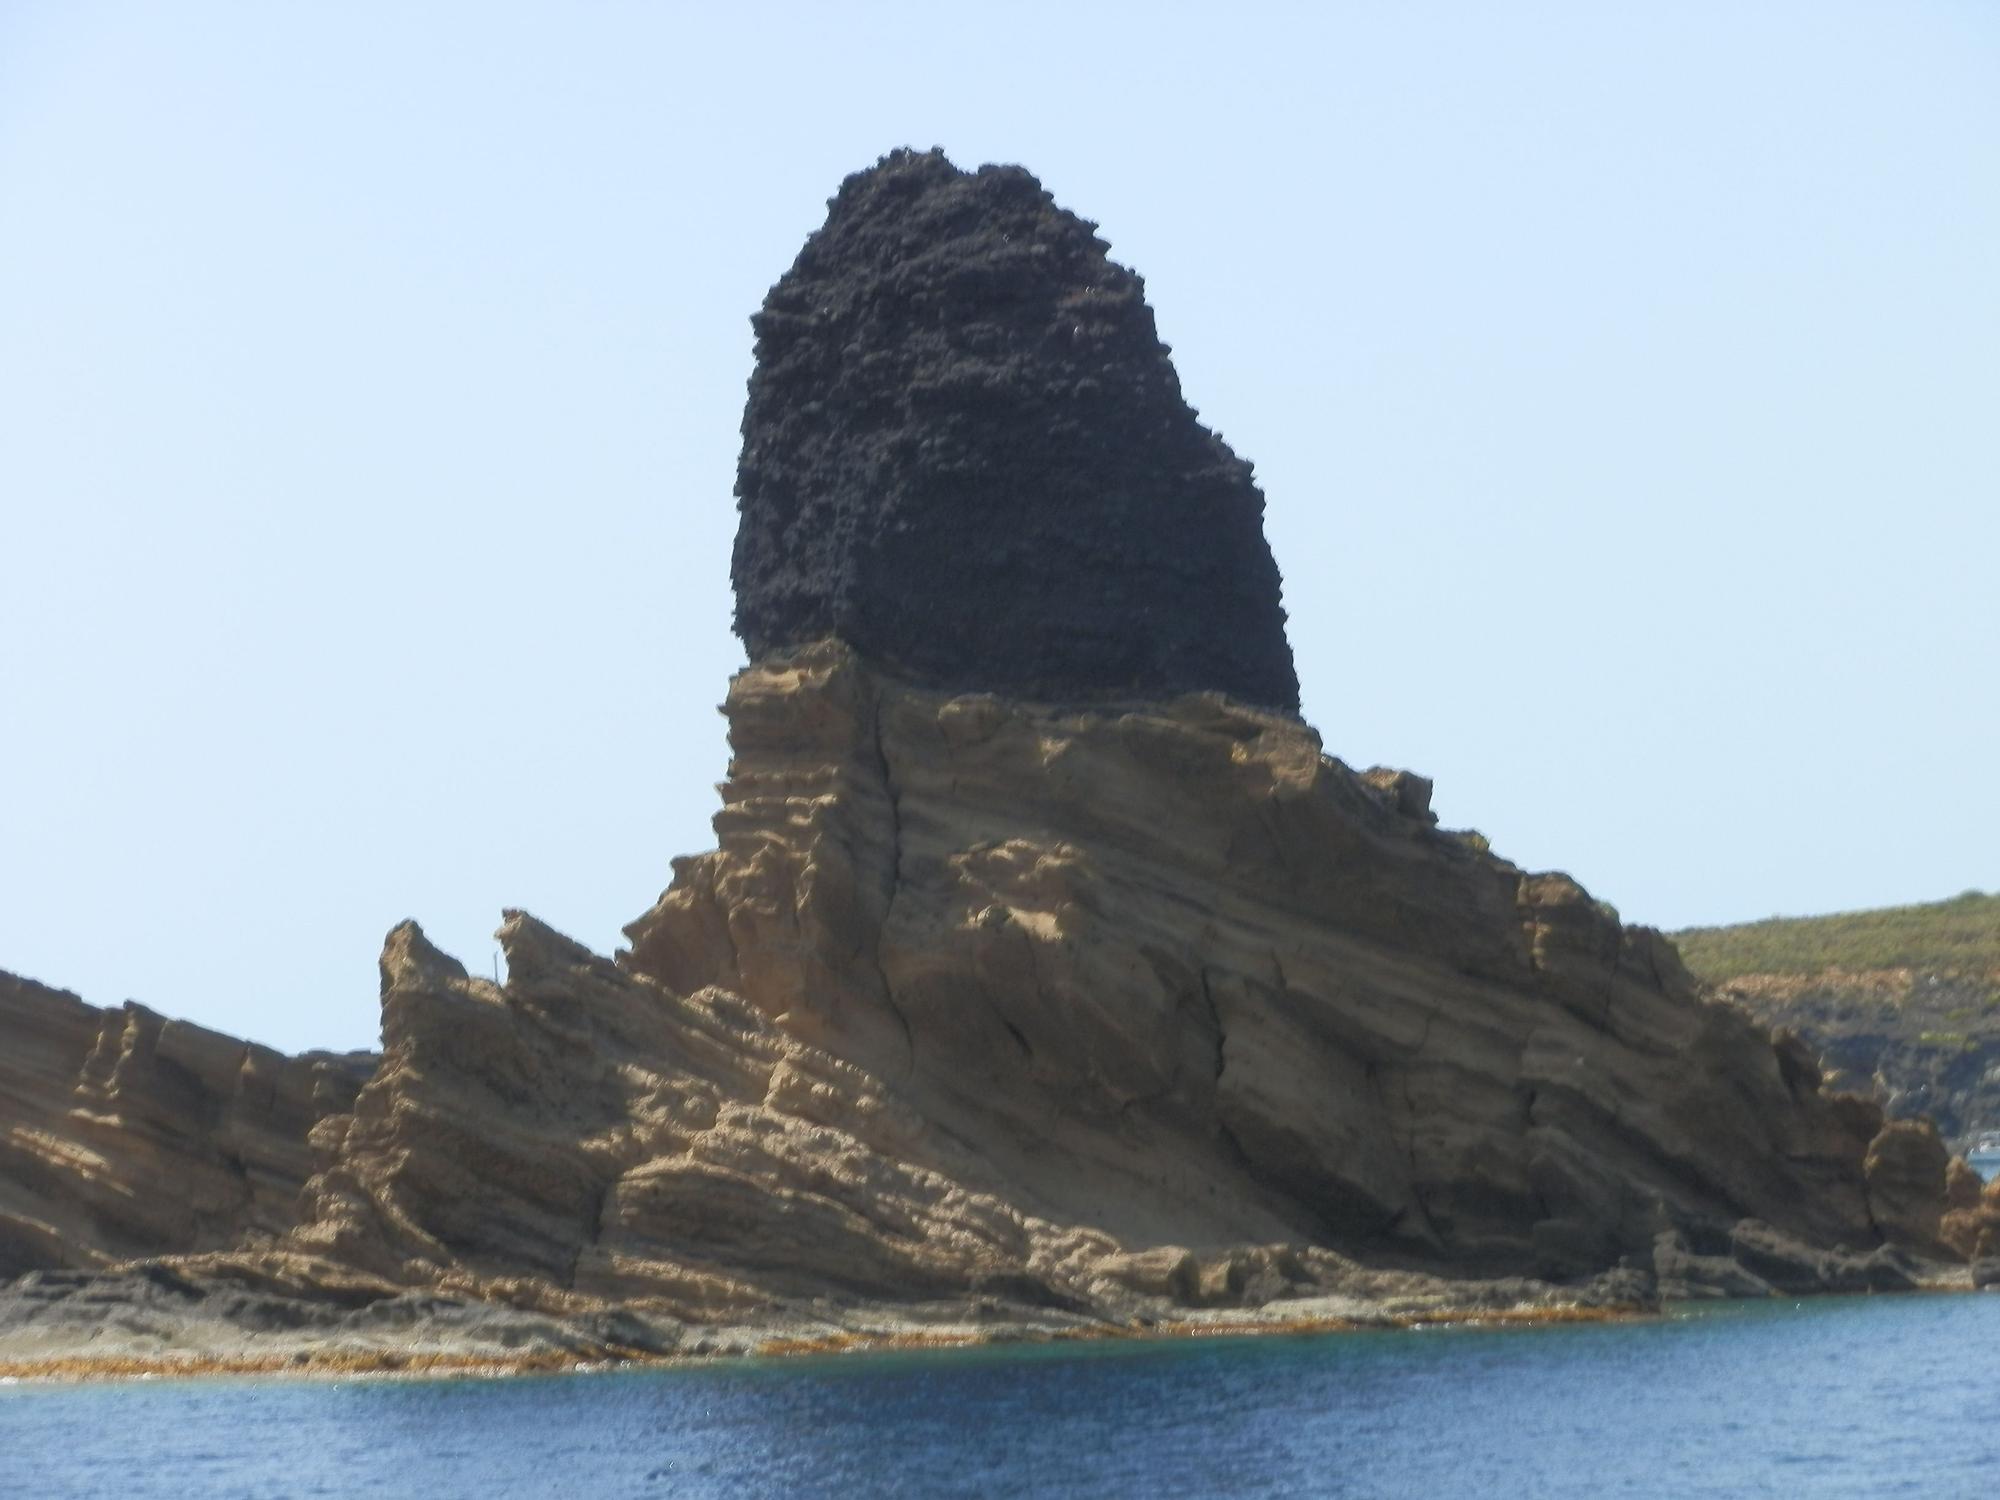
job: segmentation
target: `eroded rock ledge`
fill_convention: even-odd
[[[382,955],[383,1055],[363,1084],[357,1059],[284,1059],[17,982],[0,994],[10,1041],[0,1115],[9,1272],[149,1261],[150,1338],[216,1318],[334,1350],[416,1329],[515,1346],[652,1350],[767,1331],[938,1324],[1056,1328],[1227,1314],[1648,1303],[1655,1295],[1897,1288],[1999,1247],[2000,1199],[1949,1164],[1934,1132],[1827,1089],[1803,1046],[1699,995],[1664,938],[1620,923],[1566,876],[1528,874],[1435,827],[1410,778],[1349,772],[1296,720],[1207,695],[1079,710],[917,689],[828,641],[774,656],[737,676],[727,702],[734,752],[712,853],[686,860],[615,960],[594,954],[522,913],[507,914],[505,985],[473,977],[404,923]],[[0,1310],[0,1351],[60,1339],[115,1282],[25,1277]]]
[[[378,1061],[373,1055],[316,1053],[294,1058],[130,1005],[101,1010],[66,992],[0,972],[0,1282],[28,1269],[101,1267],[131,1257],[223,1249],[280,1236],[296,1225],[298,1193],[314,1167],[306,1135],[317,1120],[349,1109]]]

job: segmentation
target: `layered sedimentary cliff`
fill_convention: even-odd
[[[1818,1246],[1935,1245],[1945,1157],[1869,1152],[1884,1124],[1875,1106],[1824,1092],[1810,1055],[1729,1007],[1704,1004],[1663,938],[1621,925],[1566,876],[1526,874],[1434,828],[1421,783],[1393,773],[1358,776],[1326,757],[1305,725],[1210,696],[1072,711],[905,688],[830,644],[748,670],[729,698],[734,754],[715,854],[679,865],[676,886],[633,928],[629,968],[684,992],[715,984],[891,1081],[925,1118],[982,1147],[1003,1180],[1042,1211],[1139,1243],[1280,1239],[1378,1250],[1482,1271],[1571,1277],[1649,1256],[1660,1238],[1714,1246],[1745,1216]]]
[[[507,983],[473,978],[405,923],[383,954],[384,1054],[363,1088],[334,1060],[290,1065],[323,1092],[282,1117],[318,1159],[292,1221],[240,1194],[236,1253],[179,1259],[180,1273],[351,1303],[422,1291],[576,1317],[624,1307],[681,1323],[775,1325],[807,1308],[953,1303],[1100,1319],[1326,1296],[1441,1294],[1449,1277],[1475,1298],[1646,1297],[1652,1287],[1733,1292],[1909,1286],[1919,1257],[1974,1253],[1980,1227],[1946,1230],[1948,1160],[1934,1133],[1822,1088],[1811,1056],[1730,1006],[1704,1002],[1659,935],[1625,928],[1565,876],[1526,874],[1434,827],[1411,778],[1349,772],[1298,721],[1210,695],[1077,709],[917,689],[828,641],[747,668],[728,697],[734,754],[713,852],[687,861],[614,962],[515,912],[502,928]],[[78,1219],[47,1264],[94,1264],[144,1243]],[[157,1163],[122,1191],[140,1203],[184,1170]],[[149,1248],[197,1251],[215,1243],[184,1233]]]
[[[1807,1047],[1701,995],[1662,936],[1625,926],[1566,875],[1526,873],[1436,826],[1421,777],[1341,766],[1298,718],[1276,582],[1247,469],[1192,421],[1132,278],[1018,169],[961,174],[937,157],[900,154],[851,182],[763,314],[740,490],[739,623],[754,655],[727,695],[733,754],[711,853],[687,859],[616,957],[598,956],[520,912],[505,919],[506,983],[474,978],[406,922],[383,952],[381,1058],[285,1060],[132,1010],[111,1014],[19,982],[1,996],[0,1133],[0,1275],[34,1269],[0,1299],[0,1348],[62,1349],[124,1305],[121,1325],[166,1348],[225,1324],[310,1355],[425,1329],[489,1347],[601,1352],[683,1346],[689,1329],[822,1331],[897,1318],[1062,1327],[1279,1309],[1279,1316],[1647,1302],[1661,1293],[1907,1288],[1937,1262],[1990,1253],[1993,1215],[1929,1129],[1827,1088]]]
[[[290,1057],[130,1005],[103,1011],[66,992],[0,972],[0,1280],[33,1268],[97,1266],[132,1257],[221,1249],[277,1237],[296,1225],[298,1194],[312,1168],[306,1135],[318,1119],[349,1109],[376,1061],[368,1054]]]

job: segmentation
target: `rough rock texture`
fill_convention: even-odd
[[[1018,166],[959,171],[939,153],[899,152],[845,181],[826,219],[756,315],[757,357],[744,420],[734,567],[738,629],[754,660],[774,648],[838,634],[876,660],[924,682],[1054,700],[1218,689],[1250,702],[1295,711],[1298,697],[1275,564],[1262,533],[1263,500],[1244,463],[1188,407],[1136,275],[1106,258],[1107,245]]]
[[[302,1228],[253,1268],[273,1288],[332,1276],[348,1288],[424,1286],[455,1298],[507,1301],[551,1314],[586,1314],[614,1306],[706,1326],[768,1325],[797,1309],[859,1304],[937,1305],[1003,1323],[1027,1309],[1059,1321],[1121,1316],[1147,1300],[1183,1307],[1242,1307],[1329,1291],[1360,1298],[1439,1296],[1424,1278],[1365,1269],[1322,1246],[1253,1243],[1254,1231],[1285,1232],[1278,1220],[1246,1221],[1201,1241],[1202,1254],[1154,1234],[1123,1239],[1076,1215],[1050,1219],[986,1148],[917,1113],[907,1083],[843,1060],[731,991],[705,985],[686,993],[599,957],[519,912],[499,932],[509,965],[505,987],[469,976],[407,924],[392,934],[384,958],[385,1060],[350,1117],[327,1120],[315,1134],[329,1167],[307,1187]],[[1509,1304],[1537,1294],[1521,1285],[1469,1287],[1467,1295]],[[1053,1119],[1043,1169],[1056,1166],[1070,1139]],[[209,1275],[246,1270],[211,1259],[188,1268]],[[1607,1301],[1618,1284],[1577,1294]]]
[[[1658,1233],[1723,1234],[1747,1216],[1812,1245],[1873,1249],[1917,1211],[1878,1224],[1864,1164],[1882,1114],[1866,1101],[1823,1093],[1812,1061],[1731,1007],[1703,1003],[1664,939],[1619,923],[1564,875],[1528,875],[1433,829],[1424,800],[1393,779],[1347,772],[1301,724],[1204,695],[1122,710],[1042,711],[990,696],[923,693],[880,676],[840,647],[817,646],[745,671],[730,696],[734,756],[715,854],[678,864],[676,885],[631,933],[630,968],[684,992],[713,984],[743,995],[787,1029],[892,1080],[921,1117],[979,1150],[1016,1197],[1053,1221],[1087,1224],[1132,1245],[1289,1240],[1374,1250],[1491,1273],[1577,1276],[1650,1253]],[[1918,1213],[1913,1248],[1935,1235]]]
[[[1207,695],[1072,711],[911,687],[831,641],[771,657],[738,675],[728,698],[734,753],[712,853],[685,860],[618,960],[602,958],[519,912],[502,927],[506,984],[474,978],[405,923],[382,956],[384,1054],[358,1094],[351,1063],[266,1058],[42,992],[10,1025],[73,1039],[36,1043],[37,1121],[90,1081],[108,1031],[154,1040],[121,1048],[116,1169],[41,1152],[29,1217],[49,1225],[28,1265],[91,1265],[142,1252],[182,1251],[134,1292],[148,1328],[203,1288],[189,1315],[367,1344],[423,1306],[473,1341],[521,1337],[550,1348],[675,1347],[674,1327],[836,1326],[857,1307],[999,1325],[1199,1316],[1226,1309],[1633,1302],[1651,1295],[1906,1288],[1925,1274],[1911,1255],[1966,1256],[1991,1239],[1933,1131],[1884,1123],[1878,1105],[1825,1091],[1808,1048],[1700,995],[1663,938],[1628,928],[1563,875],[1529,875],[1434,827],[1414,779],[1348,772],[1296,720]],[[45,1344],[120,1292],[99,1282],[32,1283],[0,1315]],[[195,1225],[165,1215],[181,1180],[224,1183],[255,1154],[270,1192],[242,1188]],[[115,1169],[126,1217],[75,1211]],[[465,1309],[493,1303],[563,1324],[494,1323]],[[307,1133],[315,1166],[287,1231],[280,1200],[300,1181]],[[299,1297],[355,1314],[283,1313]],[[178,1112],[152,1110],[172,1076]]]
[[[1813,975],[1749,975],[1725,981],[1720,992],[1770,1024],[1799,1031],[1843,1085],[1869,1093],[1895,1118],[1931,1117],[1947,1140],[1966,1150],[1983,1135],[2000,1136],[2000,971],[1958,972],[1905,968],[1864,971],[1827,970]]]
[[[1953,1160],[1948,1169],[1945,1211],[1940,1220],[1939,1237],[1957,1253],[1973,1262],[2000,1260],[2000,1178],[1986,1184],[1964,1160]]]
[[[1946,1205],[1952,1160],[1934,1126],[1929,1120],[1900,1120],[1887,1122],[1871,1142],[1864,1163],[1871,1219],[1895,1242],[1930,1253],[1940,1253],[1939,1226]]]
[[[501,1282],[530,1281],[567,1307],[561,1294],[662,1300],[686,1318],[729,1319],[786,1298],[838,1293],[912,1299],[968,1291],[984,1273],[1027,1273],[1034,1236],[1020,1212],[941,1173],[953,1154],[886,1092],[880,1080],[784,1032],[767,1014],[720,990],[682,994],[618,968],[523,914],[512,913],[499,933],[510,971],[505,988],[470,977],[407,924],[392,935],[384,959],[385,1062],[348,1117],[326,1122],[316,1140],[332,1164],[310,1186],[296,1246],[402,1284],[434,1284],[483,1294]],[[1078,1237],[1045,1225],[1042,1253],[1060,1258]]]
[[[1811,1046],[1702,996],[1660,934],[1626,927],[1564,874],[1528,874],[1437,826],[1423,777],[1341,766],[1300,721],[1277,584],[1248,467],[1193,420],[1134,278],[1024,173],[901,154],[852,179],[761,315],[739,491],[738,625],[755,658],[729,689],[732,756],[713,852],[685,860],[617,958],[599,957],[521,912],[505,919],[506,983],[477,979],[404,923],[383,951],[381,1058],[283,1057],[131,1008],[107,1013],[21,980],[0,984],[0,1312],[0,1358],[258,1345],[304,1358],[430,1340],[425,1353],[527,1348],[549,1357],[742,1345],[748,1330],[1009,1327],[1646,1304],[1654,1295],[1906,1288],[1932,1273],[1914,1257],[1995,1257],[1992,1195],[1975,1195],[1934,1134],[1826,1087]]]
[[[374,1065],[373,1056],[317,1054],[293,1058],[133,1006],[104,1011],[71,994],[0,972],[0,1281],[33,1267],[88,1267],[134,1256],[219,1249],[283,1234],[296,1222],[296,1196],[313,1167],[305,1136],[317,1119],[348,1109]]]

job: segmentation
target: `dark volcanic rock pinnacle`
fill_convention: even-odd
[[[844,182],[827,216],[753,320],[757,338],[737,490],[741,518],[733,558],[737,630],[753,656],[829,634],[929,685],[1057,699],[1219,690],[1255,704],[1297,711],[1297,683],[1285,634],[1279,575],[1262,532],[1263,501],[1247,463],[1199,423],[1185,400],[1137,275],[1110,261],[1093,225],[1058,207],[1032,174],[1011,165],[961,172],[939,153],[897,152]]]

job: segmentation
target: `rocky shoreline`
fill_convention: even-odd
[[[970,1348],[1016,1342],[1130,1341],[1330,1334],[1451,1327],[1513,1329],[1644,1321],[1667,1315],[1673,1305],[1627,1276],[1582,1288],[1549,1288],[1514,1298],[1505,1287],[1406,1289],[1401,1295],[1304,1297],[1255,1309],[1174,1309],[1116,1322],[991,1303],[809,1310],[746,1325],[702,1328],[625,1310],[599,1319],[553,1319],[501,1306],[468,1305],[413,1295],[360,1311],[267,1301],[251,1312],[226,1289],[191,1282],[170,1290],[152,1273],[34,1277],[0,1291],[0,1383],[214,1377],[303,1379],[394,1378],[490,1378],[700,1365],[717,1361]],[[1972,1273],[1965,1267],[1931,1266],[1912,1294],[1972,1292]]]
[[[1565,1288],[1525,1279],[1453,1280],[1417,1271],[1370,1269],[1322,1251],[1269,1247],[1267,1254],[1287,1274],[1286,1293],[1263,1301],[1217,1297],[1200,1307],[1167,1292],[1120,1291],[1087,1308],[1063,1309],[991,1293],[926,1301],[887,1301],[824,1296],[769,1306],[754,1316],[721,1323],[690,1322],[669,1306],[606,1302],[563,1310],[351,1282],[332,1296],[327,1282],[300,1296],[253,1277],[238,1260],[155,1261],[95,1271],[36,1271],[0,1288],[0,1375],[113,1375],[167,1372],[303,1373],[363,1370],[566,1369],[579,1365],[828,1352],[846,1348],[945,1346],[1024,1340],[1153,1337],[1264,1331],[1302,1332],[1469,1322],[1520,1324],[1652,1315],[1660,1306],[1657,1282],[1648,1275],[1620,1270]]]
[[[711,852],[672,861],[673,881],[606,956],[515,910],[499,929],[506,978],[480,979],[405,921],[381,954],[382,1052],[288,1057],[131,1006],[106,1011],[32,980],[0,980],[0,1359],[19,1369],[522,1368],[839,1347],[868,1340],[962,1340],[1626,1316],[1675,1298],[1903,1291],[1982,1277],[2000,1248],[2000,1205],[1929,1127],[1830,1086],[1811,1047],[1705,995],[1661,933],[1624,923],[1565,873],[1524,871],[1431,814],[1429,781],[1405,770],[1348,768],[1299,717],[1279,591],[1248,469],[1186,408],[1135,278],[1018,168],[961,173],[938,155],[898,153],[849,183],[762,315],[740,487],[739,623],[754,657],[728,687],[731,755]],[[1090,415],[1115,395],[1123,424]]]
[[[731,689],[734,757],[713,854],[689,860],[613,961],[516,912],[501,930],[507,982],[477,980],[404,923],[382,955],[383,1054],[289,1059],[131,1008],[104,1012],[25,980],[0,985],[6,1118],[0,1140],[0,1359],[39,1367],[409,1361],[558,1364],[890,1336],[1018,1337],[1213,1323],[1558,1315],[1686,1297],[1909,1290],[1946,1283],[1991,1251],[2000,1205],[1924,1126],[1823,1088],[1810,1053],[1701,995],[1657,936],[1624,929],[1565,877],[1529,875],[1434,828],[1409,777],[1345,769],[1295,720],[1199,695],[1164,704],[1071,710],[914,689],[828,642],[744,671]],[[1155,808],[1179,810],[1164,842]]]
[[[0,1379],[92,1379],[205,1374],[299,1376],[392,1373],[419,1375],[554,1373],[651,1364],[895,1349],[964,1347],[1006,1342],[1292,1334],[1447,1325],[1518,1326],[1608,1321],[1658,1315],[1655,1299],[1623,1300],[1621,1285],[1544,1292],[1539,1300],[1409,1294],[1375,1300],[1348,1295],[1310,1297],[1259,1309],[1167,1310],[1118,1322],[985,1302],[799,1311],[753,1324],[707,1328],[625,1310],[609,1317],[556,1319],[506,1308],[411,1296],[361,1311],[269,1302],[251,1308],[222,1288],[166,1291],[141,1275],[144,1290],[100,1275],[71,1284],[43,1279],[0,1293]]]

